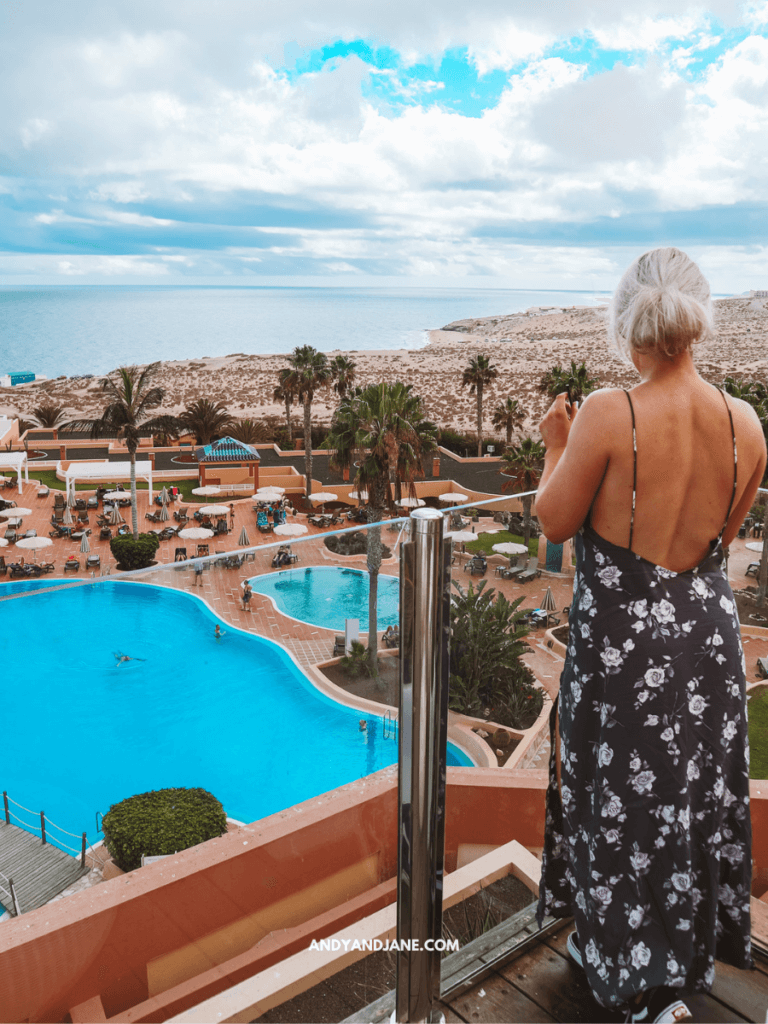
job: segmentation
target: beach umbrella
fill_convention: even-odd
[[[281,500],[284,494],[283,490],[279,488],[265,488],[258,491],[255,496],[257,500],[264,501],[277,501]]]
[[[164,485],[160,494],[162,504],[168,504],[169,497],[166,486]]]
[[[492,550],[498,553],[510,555],[526,554],[528,549],[522,544],[513,542],[505,542],[499,544],[493,545]]]
[[[82,535],[80,549],[81,553],[90,553],[90,547],[87,532],[84,530]]]
[[[13,507],[0,511],[0,517],[7,518],[15,518],[30,515],[32,511],[31,509],[22,507]]]
[[[760,553],[763,549],[763,542],[752,541],[754,542],[746,542],[745,547],[749,550]]]
[[[444,536],[450,539],[456,543],[468,542],[478,540],[477,536],[472,532],[463,530],[465,531],[458,531],[446,532]]]
[[[238,541],[238,546],[243,546],[245,547],[250,546],[250,540],[245,526],[243,526],[240,533]]]
[[[548,586],[544,597],[540,606],[544,611],[555,611],[557,607],[550,587]]]
[[[9,541],[4,538],[0,538],[0,547],[4,547],[9,545]]]
[[[330,492],[319,492],[311,494],[310,499],[313,502],[317,502],[324,503],[328,501],[333,501],[337,500],[337,494]]]
[[[68,493],[66,503],[68,507],[73,508],[75,507],[76,500],[74,491]]]
[[[73,519],[69,506],[66,506],[62,521],[66,525],[72,525]]]
[[[193,494],[201,496],[211,496],[219,494],[221,491],[220,487],[213,485],[206,485],[192,489]]]
[[[274,527],[274,534],[281,536],[297,536],[308,532],[308,527],[299,523],[287,523]]]
[[[216,516],[221,515],[227,515],[229,511],[228,506],[212,504],[214,505],[205,505],[200,507],[199,511],[204,514],[212,515]]]
[[[32,550],[34,560],[36,550],[47,547],[52,545],[53,541],[51,539],[43,537],[31,537],[29,538],[22,538],[16,542],[16,546],[22,548]]]
[[[275,485],[265,485],[257,490],[256,494],[260,494],[266,492],[275,492],[281,495],[285,493],[285,489]]]
[[[110,525],[119,525],[123,523],[123,519],[117,507],[114,507],[111,512],[109,516],[109,521]],[[65,515],[65,522],[66,520],[66,513]]]
[[[416,498],[407,497],[399,499],[399,500],[395,503],[403,507],[410,508],[421,507],[426,504],[424,500]]]
[[[443,503],[457,503],[469,501],[468,495],[455,492],[448,492],[438,496],[438,500]]]
[[[202,527],[190,527],[182,530],[178,533],[178,536],[190,540],[201,540],[208,539],[214,536],[213,531]]]
[[[163,522],[167,522],[170,518],[170,514],[167,507],[166,502],[162,506],[159,516],[159,520]]]
[[[105,493],[102,497],[102,501],[111,501],[131,499],[130,492],[122,491],[112,491]]]
[[[354,490],[349,492],[349,496],[352,498],[364,501],[367,501],[369,495],[367,491],[358,491]]]

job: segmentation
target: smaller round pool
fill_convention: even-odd
[[[343,631],[348,618],[359,618],[361,631],[367,632],[368,620],[369,572],[361,570],[341,567],[313,567],[287,569],[272,574],[253,577],[250,581],[254,591],[269,597],[280,612],[287,616],[324,628]],[[380,574],[378,578],[378,630],[399,623],[399,577]]]

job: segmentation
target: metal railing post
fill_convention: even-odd
[[[5,818],[6,824],[10,824],[10,816],[8,796],[7,795],[7,791],[3,791],[3,797]]]
[[[42,844],[46,844],[46,840],[45,819],[44,811],[40,811],[41,826],[42,840]]]
[[[397,958],[396,1020],[402,1023],[429,1022],[443,1019],[435,1005],[440,993],[440,952],[424,946],[441,938],[444,861],[444,842],[450,593],[449,545],[443,539],[443,516],[437,509],[415,509],[411,517],[411,540],[401,546],[400,579],[401,639],[399,741],[399,800],[397,938],[399,947]]]
[[[13,882],[13,880],[9,878],[9,887],[12,900],[13,906],[16,916],[20,916],[21,912],[19,903],[15,888]]]
[[[84,831],[82,834],[81,861],[81,866],[85,866],[86,852],[86,834]]]

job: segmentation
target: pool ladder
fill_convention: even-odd
[[[397,740],[398,724],[397,713],[394,714],[389,711],[386,711],[382,723],[382,734],[384,739],[390,739]]]

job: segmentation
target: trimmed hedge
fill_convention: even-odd
[[[105,845],[116,864],[124,871],[130,871],[140,866],[142,855],[153,856],[172,854],[226,833],[226,817],[222,804],[209,792],[201,788],[169,788],[135,795],[111,806],[102,823]]]
[[[139,534],[137,541],[132,535],[116,536],[110,540],[111,551],[118,565],[127,570],[144,568],[152,564],[155,559],[155,555],[160,543],[158,536],[152,533]]]

